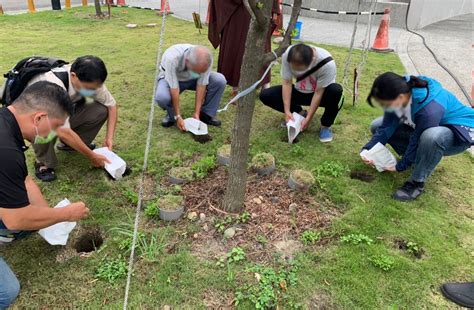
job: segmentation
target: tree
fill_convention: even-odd
[[[229,169],[229,177],[225,194],[223,207],[227,211],[236,213],[243,210],[246,190],[248,153],[250,133],[253,114],[255,106],[256,96],[256,92],[253,92],[240,100],[237,106],[232,132],[231,155],[231,161]],[[271,16],[272,0],[244,0],[245,5],[251,16],[251,21],[247,37],[239,84],[242,89],[249,87],[260,78],[262,71],[263,65],[271,62],[275,57],[273,53],[265,53],[265,39],[269,29]],[[274,52],[279,57],[284,53],[290,44],[291,40],[291,35],[295,26],[301,7],[302,0],[295,0],[294,2],[290,21],[283,40]]]

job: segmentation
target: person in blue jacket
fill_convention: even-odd
[[[373,106],[372,100],[376,101],[384,110],[384,116],[377,119],[371,124],[372,138],[363,148],[369,150],[379,142],[384,145],[388,143],[402,157],[394,167],[388,167],[385,171],[396,172],[402,172],[413,166],[412,174],[409,180],[392,195],[394,199],[402,201],[410,201],[416,199],[424,190],[424,185],[427,179],[444,156],[449,156],[461,153],[473,145],[474,133],[474,109],[464,105],[450,92],[442,87],[439,82],[431,78],[423,76],[401,76],[392,72],[388,72],[376,77],[367,99],[368,103]],[[373,166],[373,162],[363,159],[365,163]]]

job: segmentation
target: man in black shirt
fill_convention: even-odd
[[[28,175],[24,152],[28,149],[25,145],[24,140],[38,144],[47,143],[55,137],[55,130],[64,124],[70,113],[72,105],[68,95],[61,87],[49,82],[39,82],[27,88],[17,100],[9,107],[0,109],[0,245],[10,242],[31,232],[65,221],[78,221],[88,216],[89,210],[83,202],[77,202],[63,208],[50,208],[37,185]],[[15,299],[19,292],[19,285],[18,281],[4,260],[0,256],[0,309],[7,308]]]

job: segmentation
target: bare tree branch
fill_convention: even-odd
[[[284,53],[289,46],[291,42],[291,37],[301,10],[302,0],[294,0],[291,16],[289,23],[282,42],[279,44],[278,48],[273,51],[274,52],[266,53],[263,57],[263,63],[267,63],[276,59],[274,53],[279,57]]]
[[[251,8],[248,0],[243,0],[243,3],[245,7],[251,16],[251,19],[256,19],[256,17],[252,9]]]
[[[255,20],[256,20],[259,27],[264,27],[268,21],[263,12],[263,10],[257,7],[257,2],[260,3],[262,3],[261,2],[254,0],[244,0],[244,2],[246,5],[247,9],[251,8],[249,9],[251,10],[250,14],[255,16]],[[250,7],[247,7],[247,3],[248,5]]]

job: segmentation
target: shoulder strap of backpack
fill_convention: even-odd
[[[333,61],[333,57],[329,56],[328,57],[324,59],[308,71],[299,77],[296,78],[297,82],[299,82],[303,80],[314,73],[326,64],[331,61]]]
[[[65,86],[67,92],[69,89],[69,72],[67,71],[59,71],[61,72],[52,71],[57,78],[60,79],[64,86]]]

